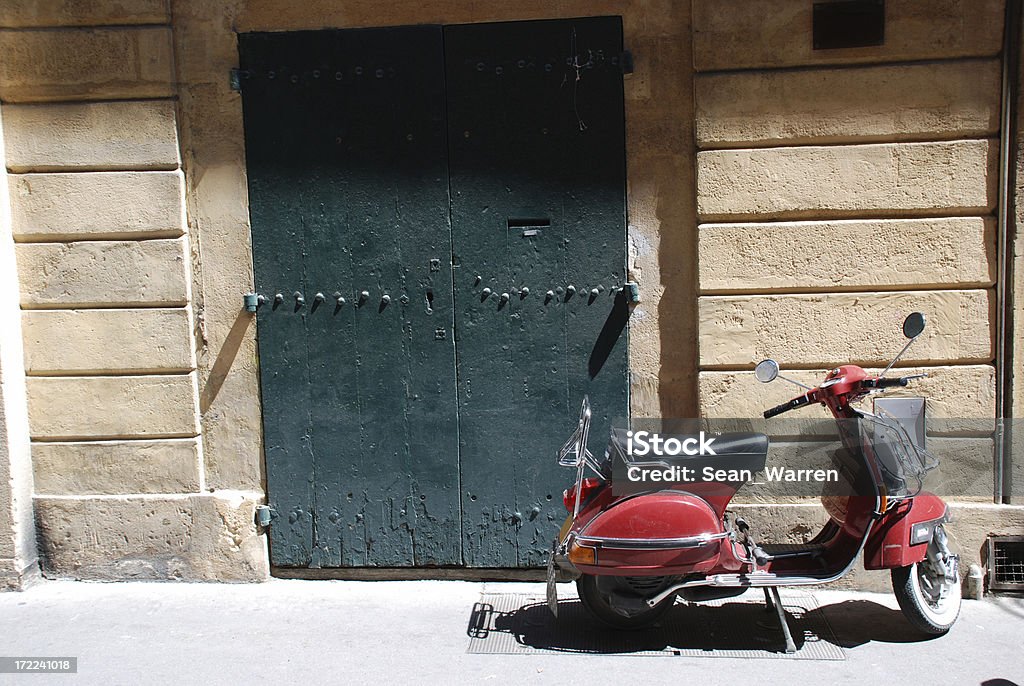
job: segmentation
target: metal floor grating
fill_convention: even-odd
[[[575,597],[563,598],[559,604],[559,618],[552,617],[542,596],[532,594],[484,593],[473,608],[468,629],[469,641],[468,654],[532,654],[573,653],[650,656],[720,657],[842,661],[846,659],[845,651],[836,641],[832,628],[811,594],[788,591],[781,595],[798,651],[790,655],[784,654],[784,639],[774,613],[766,612],[761,594],[748,593],[740,597],[689,605],[679,601],[656,626],[642,631],[619,631],[604,628],[594,620]]]

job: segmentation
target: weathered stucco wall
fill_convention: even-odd
[[[11,214],[24,339],[22,385],[27,391],[27,413],[35,478],[35,510],[43,568],[50,573],[88,578],[262,579],[267,573],[265,546],[251,519],[262,489],[228,490],[208,485],[199,419],[191,261],[193,243],[185,219],[185,187],[179,152],[175,66],[169,10],[165,0],[41,2],[15,0],[0,7],[0,86]]]

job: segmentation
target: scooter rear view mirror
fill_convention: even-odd
[[[925,327],[925,317],[923,313],[919,312],[914,312],[907,316],[903,324],[903,333],[905,337],[912,340],[919,336],[923,331]]]
[[[902,357],[914,341],[923,331],[925,327],[925,317],[923,313],[919,312],[913,312],[906,317],[903,324],[903,334],[908,340],[904,347],[879,375],[878,378],[882,378]]]
[[[769,383],[778,378],[793,384],[804,389],[810,390],[811,387],[781,375],[779,364],[774,360],[769,358],[764,360],[757,364],[754,371],[756,379],[762,383]]]
[[[778,377],[780,368],[777,362],[771,359],[765,359],[756,365],[754,372],[757,380],[762,383],[769,383],[773,381]]]

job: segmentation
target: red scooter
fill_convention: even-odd
[[[775,609],[785,635],[787,652],[796,651],[777,590],[782,586],[818,585],[838,580],[849,572],[862,552],[866,569],[890,569],[894,593],[905,616],[918,629],[933,636],[947,632],[960,614],[959,557],[951,551],[943,526],[948,520],[948,508],[941,498],[923,490],[923,477],[938,462],[911,439],[901,422],[880,412],[872,413],[852,406],[872,393],[907,384],[919,375],[888,378],[884,376],[924,329],[924,315],[913,312],[902,325],[909,342],[882,373],[873,377],[857,365],[845,365],[829,371],[819,386],[763,413],[766,419],[817,402],[828,408],[836,420],[844,456],[843,468],[850,491],[821,497],[830,519],[816,536],[801,545],[758,542],[750,525],[727,510],[733,496],[746,480],[738,475],[762,472],[766,462],[769,440],[764,434],[674,435],[663,439],[665,445],[708,448],[704,455],[636,456],[630,432],[613,429],[604,459],[598,462],[587,449],[591,410],[585,398],[577,429],[558,455],[560,464],[577,468],[576,483],[563,494],[569,515],[555,540],[548,564],[548,605],[557,616],[556,581],[576,580],[580,601],[599,621],[617,628],[639,628],[657,621],[679,597],[692,602],[738,596],[751,587],[763,587],[767,604]],[[661,473],[712,474],[723,478],[646,484],[639,492],[624,493],[613,487],[612,471],[621,475],[623,464],[627,470],[652,469]],[[778,363],[766,359],[755,368],[755,378],[766,384],[780,377]]]

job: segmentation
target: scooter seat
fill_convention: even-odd
[[[614,428],[611,433],[608,452],[612,455],[619,455],[627,463],[657,462],[672,466],[688,467],[699,470],[709,467],[713,469],[744,470],[755,472],[763,470],[766,463],[769,441],[765,434],[749,433],[705,434],[705,443],[714,454],[685,455],[655,454],[653,450],[644,455],[638,455],[637,441],[633,440],[632,451],[630,444],[630,437],[625,429]],[[701,442],[701,434],[658,434],[666,444],[670,439],[676,439],[680,445],[699,446]]]

